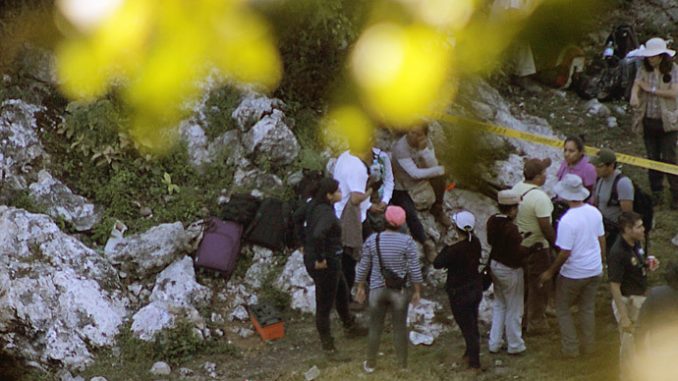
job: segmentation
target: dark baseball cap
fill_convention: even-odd
[[[609,165],[615,163],[617,160],[616,155],[611,149],[603,148],[599,150],[598,154],[591,159],[591,163],[596,166],[605,165]]]

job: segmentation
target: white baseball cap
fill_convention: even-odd
[[[461,211],[457,212],[452,215],[452,220],[455,224],[460,230],[468,231],[472,231],[475,226],[475,217],[471,212],[464,210]]]

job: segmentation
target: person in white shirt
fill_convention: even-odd
[[[363,243],[363,232],[362,223],[366,220],[367,212],[372,205],[370,199],[373,189],[370,185],[369,167],[367,163],[371,161],[372,152],[370,148],[363,150],[353,148],[344,152],[338,157],[333,170],[333,177],[338,183],[342,196],[341,200],[334,204],[335,213],[341,224],[341,239],[343,248],[342,263],[342,268],[349,290],[353,287],[355,276],[355,270],[357,262],[360,258],[360,254]]]
[[[584,202],[590,193],[583,185],[581,177],[568,173],[553,189],[559,197],[569,203],[569,209],[560,220],[557,233],[556,245],[561,250],[553,264],[540,276],[540,284],[546,284],[559,272],[556,282],[556,312],[561,334],[561,353],[567,357],[578,357],[581,351],[589,355],[593,350],[595,325],[595,299],[597,290],[602,278],[605,249],[605,235],[602,216],[598,209]],[[576,300],[578,307],[578,320],[581,327],[581,338],[578,337],[570,307]]]

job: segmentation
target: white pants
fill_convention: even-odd
[[[495,297],[493,307],[492,324],[490,332],[489,345],[489,351],[494,352],[499,351],[503,343],[503,339],[504,333],[508,344],[508,353],[519,353],[526,349],[522,334],[521,324],[524,306],[524,280],[522,268],[514,269],[493,260],[490,265],[494,287],[494,291]]]

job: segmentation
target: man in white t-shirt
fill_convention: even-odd
[[[334,166],[333,175],[334,179],[338,181],[342,196],[341,200],[334,204],[336,216],[340,220],[342,229],[342,245],[344,249],[342,257],[342,270],[346,279],[349,290],[352,289],[355,277],[355,268],[360,256],[360,252],[363,242],[363,232],[362,223],[366,220],[367,212],[371,205],[370,197],[373,190],[369,185],[370,181],[369,171],[367,163],[371,161],[372,152],[369,147],[363,152],[358,149],[353,148],[342,153],[338,158]]]
[[[547,284],[559,270],[556,282],[556,312],[561,334],[561,352],[568,357],[577,357],[580,353],[580,340],[582,352],[589,354],[593,351],[595,325],[595,296],[602,277],[605,251],[605,234],[601,213],[594,207],[584,202],[590,194],[584,186],[580,177],[569,173],[553,188],[557,195],[568,202],[570,208],[563,216],[558,225],[556,244],[560,249],[560,253],[552,265],[540,277],[540,283]],[[576,300],[579,312],[578,320],[581,327],[582,338],[578,338],[570,307]]]

